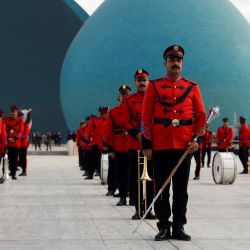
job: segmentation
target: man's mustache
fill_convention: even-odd
[[[139,87],[146,87],[146,85],[144,84],[140,84]]]
[[[181,68],[177,65],[173,65],[171,68],[171,69],[175,69],[175,68],[179,69]]]

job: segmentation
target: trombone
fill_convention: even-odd
[[[144,206],[144,213],[147,209],[147,182],[150,181],[154,181],[149,177],[147,167],[147,157],[142,155],[140,150],[137,151],[138,155],[138,209],[139,217],[141,214],[141,181],[142,183],[142,199],[143,197],[142,203]],[[143,168],[142,175],[140,176],[141,165]]]

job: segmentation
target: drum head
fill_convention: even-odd
[[[213,160],[212,168],[212,172],[213,178],[215,183],[218,184],[222,183],[223,169],[224,165],[223,167],[223,162],[219,152],[215,153]]]

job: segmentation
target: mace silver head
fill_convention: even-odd
[[[209,124],[220,115],[220,109],[217,105],[216,107],[210,108],[209,113],[207,119],[207,124]]]

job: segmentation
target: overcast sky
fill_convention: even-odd
[[[75,0],[79,5],[83,7],[83,9],[91,15],[95,10],[104,0]],[[246,18],[250,24],[250,0],[231,0],[233,3]],[[219,3],[219,0],[218,1]]]

